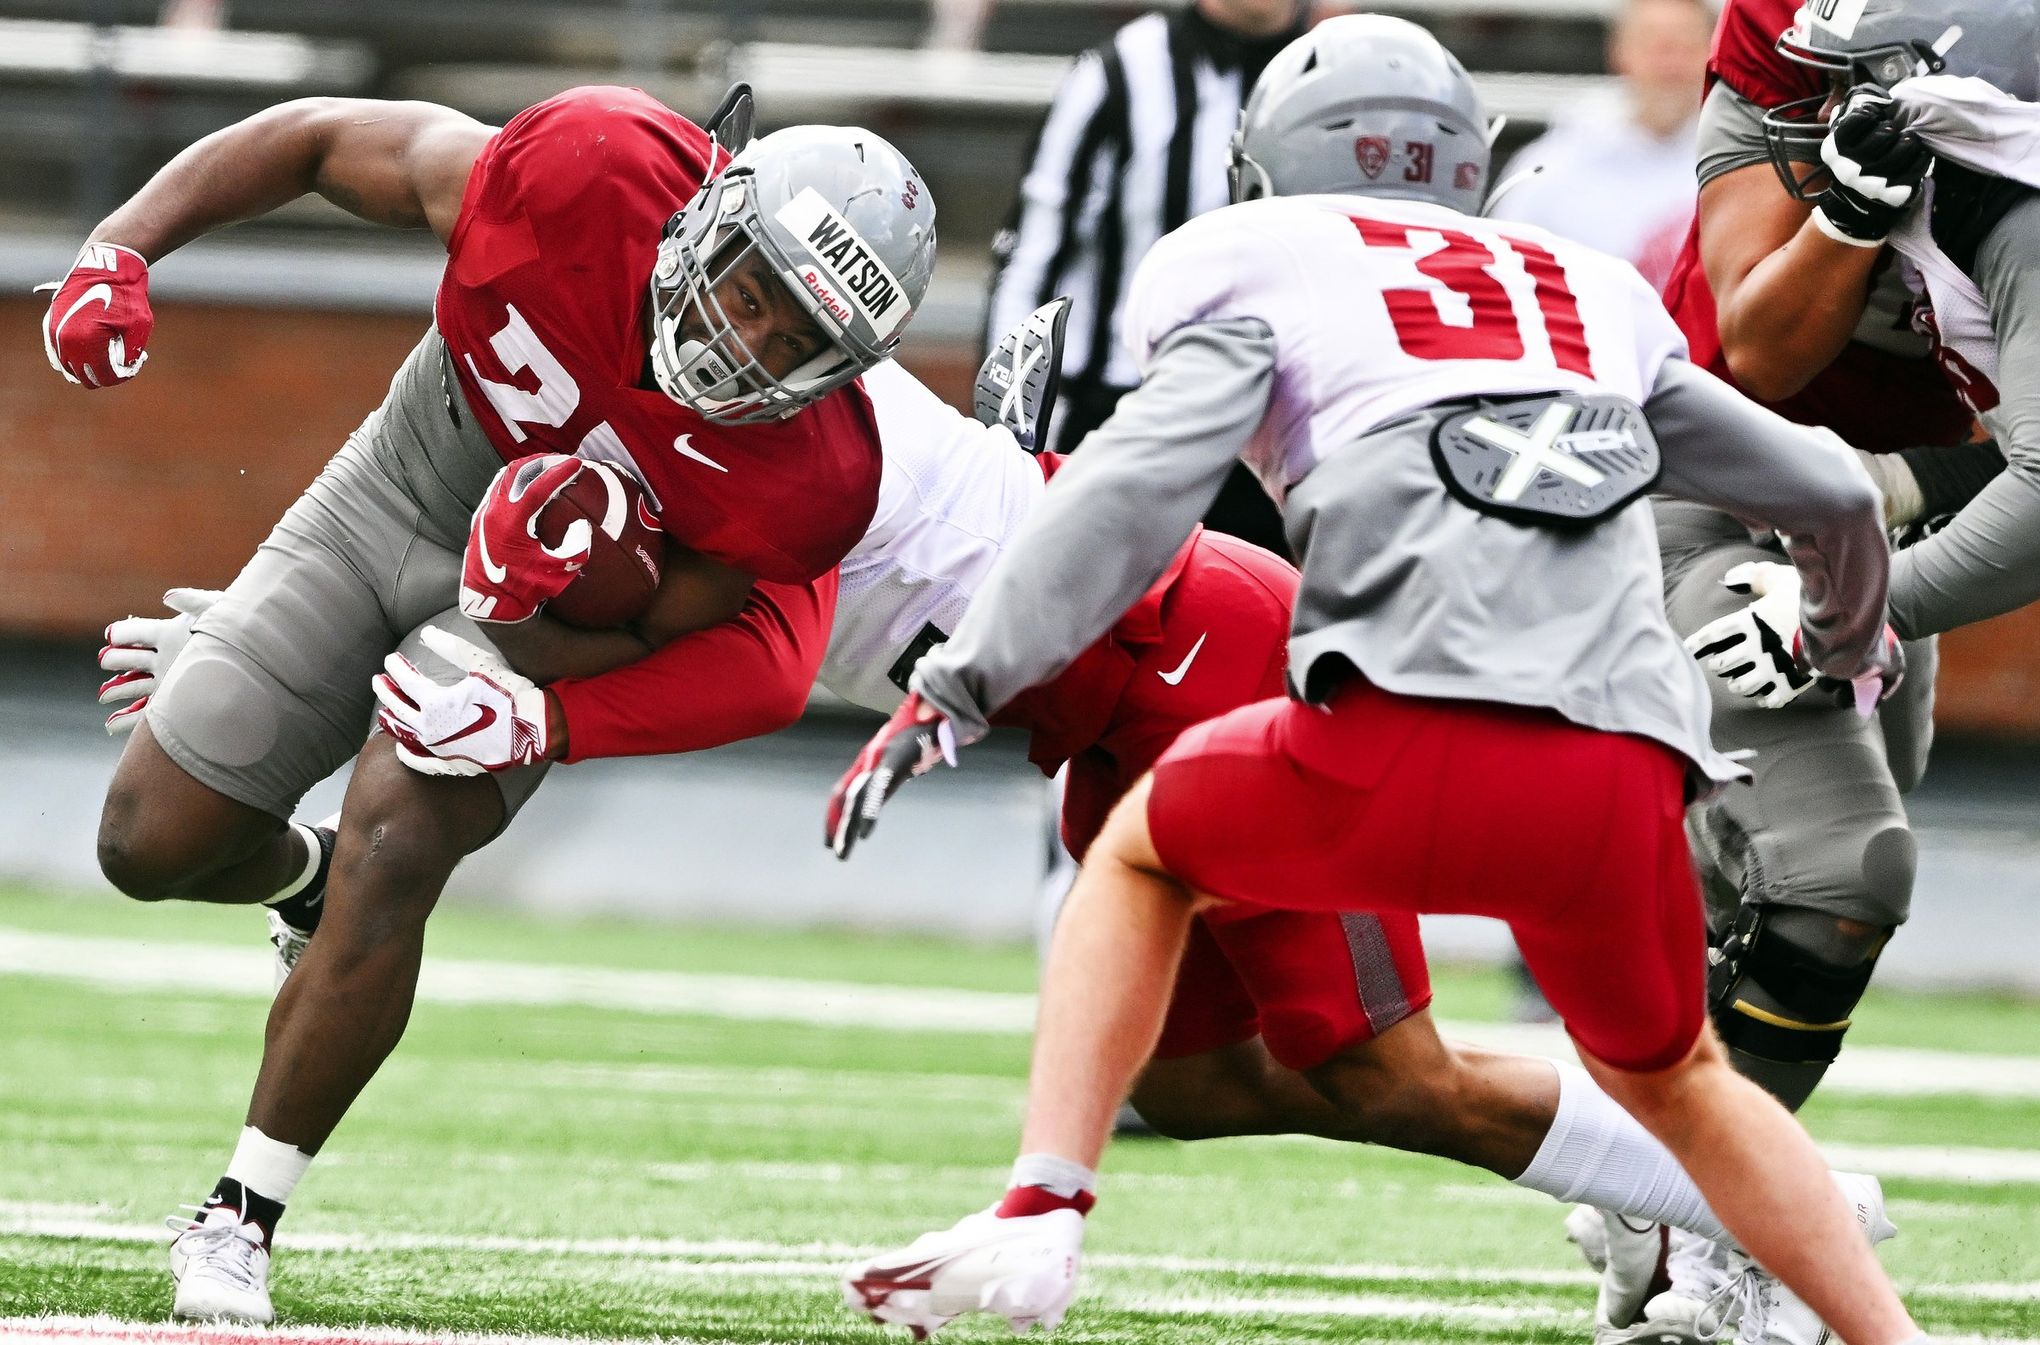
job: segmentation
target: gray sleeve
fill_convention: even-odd
[[[2034,196],[2008,212],[1978,249],[1974,277],[1990,308],[1997,342],[1999,404],[1983,417],[2005,458],[2005,469],[1960,510],[1943,530],[1894,556],[1891,592],[1892,622],[1902,636],[1919,638],[2007,612],[2040,598],[2040,196]]]
[[[1846,678],[1857,674],[1877,647],[1885,620],[1889,555],[1878,491],[1848,448],[1789,423],[1683,359],[1665,363],[1645,408],[1664,457],[1662,492],[1722,509],[1747,522],[1786,534],[1788,553],[1803,582],[1801,628],[1808,662],[1821,673]]]
[[[1146,377],[1053,479],[1043,498],[979,591],[951,639],[920,660],[910,685],[949,718],[964,742],[983,735],[988,717],[1022,691],[1055,675],[1109,628],[1159,576],[1205,512],[1266,412],[1277,351],[1271,329],[1256,319],[1229,319],[1182,327],[1159,345]]]
[[[1717,177],[1736,169],[1770,162],[1762,127],[1763,109],[1730,89],[1725,83],[1717,82],[1705,97],[1698,126],[1698,182],[1703,186]]]

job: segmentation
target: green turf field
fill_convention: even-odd
[[[890,986],[1002,992],[981,1002],[993,1019],[1023,1007],[1034,969],[1025,950],[829,935],[553,924],[452,910],[442,912],[427,961],[466,976],[425,993],[402,1046],[302,1185],[281,1233],[273,1286],[282,1324],[715,1341],[877,1341],[890,1337],[838,1307],[834,1271],[860,1250],[897,1243],[995,1197],[1016,1135],[1027,1038],[1002,1019],[970,1032],[875,1024]],[[133,906],[111,898],[0,891],[0,1117],[0,1320],[43,1313],[159,1322],[170,1306],[159,1218],[208,1191],[236,1137],[261,1042],[260,921],[247,911]],[[1306,1140],[1119,1145],[1090,1232],[1087,1289],[1060,1335],[1076,1342],[1587,1340],[1592,1283],[1559,1232],[1560,1208],[1484,1174],[1430,1160]],[[1882,1171],[1901,1236],[1884,1253],[1927,1329],[1955,1338],[2040,1339],[2040,1006],[1987,999],[1880,995],[1862,1010],[1852,1042],[1886,1073],[1808,1109],[1814,1134]],[[1440,975],[1441,1018],[1494,1018],[1505,992],[1492,974]],[[706,976],[762,997],[741,1019],[688,1008]],[[645,1006],[610,1006],[603,985],[649,986]],[[946,1339],[1002,1339],[1004,1328],[972,1323]]]

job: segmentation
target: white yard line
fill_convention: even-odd
[[[1030,995],[981,991],[492,961],[427,959],[418,998],[437,1003],[591,1007],[618,1011],[901,1031],[1021,1034],[1031,1031],[1035,1004]],[[270,955],[265,948],[55,934],[0,927],[0,972],[118,988],[270,998]],[[1853,1047],[1831,1069],[1822,1087],[1831,1092],[1893,1097],[1943,1095],[2040,1099],[2040,1056],[2001,1056],[1905,1048]],[[1440,1026],[1448,1036],[1493,1048],[1570,1060],[1572,1049],[1563,1032],[1552,1026],[1447,1022]]]
[[[0,1318],[0,1340],[48,1345],[500,1345],[642,1345],[647,1338],[628,1339],[457,1332],[427,1332],[377,1327],[280,1326],[254,1329],[202,1324],[124,1322],[111,1317],[44,1316]],[[1177,1299],[1107,1297],[1099,1305],[1166,1317],[1211,1316],[1262,1317],[1299,1315],[1400,1320],[1435,1320],[1477,1326],[1545,1324],[1570,1325],[1585,1321],[1586,1312],[1427,1302],[1415,1299],[1226,1297]],[[2032,1338],[1943,1335],[1935,1338],[1944,1345],[2040,1345]]]
[[[640,1269],[690,1276],[832,1277],[873,1247],[835,1242],[788,1243],[739,1239],[513,1237],[501,1235],[291,1232],[279,1244],[286,1252],[371,1254],[428,1251],[500,1254],[546,1258],[579,1257],[627,1259]],[[1332,1283],[1405,1283],[1588,1288],[1599,1282],[1589,1270],[1357,1263],[1305,1263],[1149,1254],[1093,1253],[1084,1258],[1093,1269],[1185,1275],[1263,1276]],[[118,1222],[99,1206],[0,1201],[0,1237],[166,1244],[168,1235],[161,1225]],[[1915,1291],[1944,1298],[1997,1302],[2040,1302],[2040,1281],[1919,1284]]]

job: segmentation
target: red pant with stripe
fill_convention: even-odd
[[[1235,711],[1183,734],[1158,763],[1147,809],[1152,839],[1168,871],[1197,889],[1229,901],[1328,914],[1355,910],[1477,914],[1507,921],[1533,976],[1580,1045],[1610,1065],[1639,1072],[1666,1068],[1690,1051],[1704,1022],[1704,949],[1701,905],[1683,831],[1684,758],[1645,738],[1587,729],[1547,710],[1393,695],[1355,677],[1321,708],[1273,698]]]
[[[1014,701],[996,721],[1035,730],[1034,758],[1046,768],[1069,761],[1062,825],[1066,845],[1081,859],[1117,801],[1187,729],[1214,717],[1281,693],[1291,612],[1298,580],[1295,569],[1269,552],[1221,534],[1199,532],[1154,590],[1068,673]],[[1429,1004],[1431,991],[1415,915],[1285,909],[1240,902],[1206,914],[1193,927],[1157,1053],[1162,1058],[1186,1056],[1262,1037],[1275,1059],[1292,1068],[1307,1069],[1373,1037]]]

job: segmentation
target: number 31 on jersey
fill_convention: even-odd
[[[1586,336],[1576,297],[1568,287],[1562,266],[1548,249],[1527,240],[1481,239],[1460,231],[1428,225],[1412,226],[1349,215],[1365,246],[1416,253],[1415,269],[1464,302],[1471,320],[1452,323],[1441,310],[1439,290],[1428,287],[1399,287],[1381,291],[1404,353],[1425,360],[1521,360],[1526,354],[1524,320],[1511,293],[1492,270],[1499,262],[1494,247],[1514,253],[1533,282],[1535,302],[1557,366],[1588,378],[1594,376]],[[1440,240],[1440,246],[1426,248],[1430,239]]]

